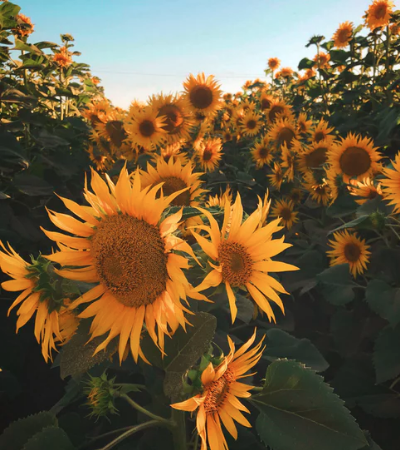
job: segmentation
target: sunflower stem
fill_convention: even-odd
[[[193,446],[193,450],[197,450],[198,449],[199,437],[199,435],[197,431],[196,434]]]
[[[185,412],[180,410],[172,409],[172,413],[171,418],[175,425],[173,432],[174,450],[187,450],[186,429]]]

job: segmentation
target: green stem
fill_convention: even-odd
[[[186,433],[186,429],[185,412],[180,410],[172,409],[172,414],[171,418],[175,423],[175,427],[173,431],[174,450],[187,450]]]
[[[263,389],[263,387],[255,387],[257,386],[251,388],[253,389],[250,390],[257,392],[261,392]]]
[[[132,427],[127,431],[119,436],[115,439],[105,446],[97,450],[109,450],[114,447],[127,438],[136,433],[143,430],[154,426],[158,426],[159,425],[159,421],[154,420],[154,421],[145,422],[145,423]]]
[[[386,47],[386,56],[385,65],[386,73],[389,69],[389,61],[390,43],[390,33],[389,24],[386,28],[386,43],[385,41]]]
[[[119,433],[124,431],[131,430],[133,426],[126,426],[128,427],[119,428],[97,436],[92,437],[89,442],[83,444],[79,446],[78,445],[78,450],[82,450],[85,448],[90,446],[95,442],[102,439]]]
[[[199,437],[200,437],[198,433],[196,431],[196,436],[194,441],[193,450],[197,450],[198,448],[199,441]]]

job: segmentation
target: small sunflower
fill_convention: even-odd
[[[249,110],[245,114],[241,120],[240,129],[241,133],[245,136],[253,137],[258,134],[262,126],[261,115],[250,110]]]
[[[334,233],[334,239],[329,241],[329,245],[333,249],[327,252],[327,253],[330,258],[330,266],[348,263],[350,267],[350,271],[354,277],[363,273],[366,269],[370,254],[369,248],[371,247],[364,242],[366,241],[359,238],[356,233],[350,233],[346,230],[338,232]]]
[[[278,149],[285,145],[288,149],[292,148],[294,141],[298,139],[298,134],[296,128],[295,123],[287,119],[279,119],[272,125],[268,134],[269,138],[275,142]]]
[[[280,65],[280,61],[277,57],[273,57],[268,59],[268,67],[273,71],[278,69]]]
[[[271,103],[270,107],[265,111],[265,114],[269,122],[272,124],[279,118],[279,114],[286,115],[284,116],[289,117],[292,115],[291,110],[291,106],[285,103],[287,102],[278,99],[274,99]]]
[[[302,136],[307,135],[310,131],[312,124],[312,120],[307,120],[307,116],[306,113],[300,113],[297,120],[297,130],[299,134],[304,135]]]
[[[214,196],[210,195],[208,199],[205,203],[206,208],[207,207],[213,207],[217,206],[223,209],[227,203],[231,206],[233,195],[229,186],[227,186],[225,190],[225,191],[220,190],[220,194],[218,196],[218,194]]]
[[[270,95],[265,92],[263,92],[260,97],[259,100],[260,109],[263,111],[265,111],[271,107],[272,102],[275,98],[274,96]]]
[[[393,11],[394,5],[393,1],[389,0],[374,0],[366,12],[366,24],[369,28],[372,31],[378,28],[384,27],[388,25]]]
[[[274,206],[271,211],[271,215],[274,217],[280,218],[287,229],[290,230],[294,223],[298,222],[297,212],[294,212],[294,208],[295,206],[292,200],[287,201],[283,200],[277,200]]]
[[[249,350],[255,339],[255,333],[239,350],[235,351],[235,345],[228,335],[228,340],[230,351],[228,355],[222,358],[221,363],[215,367],[211,361],[201,375],[201,392],[195,396],[183,402],[172,404],[172,408],[185,411],[193,412],[197,410],[196,419],[197,432],[201,439],[201,450],[207,450],[207,441],[211,450],[228,450],[222,427],[222,423],[231,436],[236,440],[238,436],[238,432],[234,420],[244,427],[251,427],[251,425],[243,415],[241,411],[249,413],[248,409],[240,402],[239,398],[247,398],[251,397],[250,391],[253,387],[238,381],[251,375],[246,373],[255,366],[262,356],[263,348],[261,348],[262,340],[254,348]]]
[[[274,164],[274,168],[272,170],[272,174],[268,175],[269,180],[272,186],[273,186],[279,191],[281,187],[283,180],[283,175],[281,166],[275,162]]]
[[[52,58],[55,63],[59,66],[63,68],[69,67],[72,63],[73,62],[71,56],[71,54],[65,46],[61,47],[60,46],[59,52],[55,53]]]
[[[329,140],[333,141],[334,137],[331,134],[334,129],[333,127],[329,127],[329,126],[328,122],[327,122],[322,119],[320,121],[312,132],[311,141],[317,143],[323,140],[329,139]]]
[[[351,195],[356,197],[360,197],[359,199],[355,200],[360,206],[370,200],[382,195],[381,183],[377,182],[377,183],[373,180],[369,178],[366,178],[361,181],[354,180],[350,180],[350,184],[348,187]]]
[[[286,170],[284,174],[285,180],[286,178],[289,182],[294,181],[295,164],[296,160],[296,159],[294,155],[291,150],[287,147],[286,143],[283,143],[281,147],[281,152],[282,165],[281,163],[282,168],[286,168]]]
[[[297,155],[298,157],[298,166],[301,173],[305,174],[316,169],[320,169],[327,161],[329,153],[332,147],[331,141],[327,140],[322,140],[317,143],[315,142],[310,145],[305,149],[303,151],[299,151]]]
[[[184,98],[187,103],[189,109],[194,112],[199,112],[206,115],[214,114],[221,106],[221,100],[222,94],[220,90],[220,87],[214,79],[214,75],[210,75],[206,79],[204,73],[200,73],[195,78],[191,73],[183,85],[185,90]]]
[[[184,142],[183,141],[179,141],[172,144],[169,144],[164,147],[161,148],[160,153],[161,151],[161,156],[164,160],[164,161],[168,163],[170,159],[176,160],[180,160],[182,165],[186,164],[188,160],[187,154],[186,153],[181,151],[184,144]]]
[[[355,178],[361,180],[366,177],[371,176],[375,173],[379,172],[381,168],[379,162],[381,155],[373,145],[372,139],[365,138],[349,133],[348,136],[333,146],[328,156],[329,162],[333,171],[339,174],[343,174],[343,180],[348,183],[351,178]]]
[[[316,202],[325,206],[329,203],[331,191],[330,186],[327,180],[322,180],[321,182],[317,182],[312,174],[305,174],[303,186],[310,194],[312,200]]]
[[[110,155],[106,156],[102,154],[98,151],[95,151],[95,149],[93,145],[89,145],[87,152],[89,156],[90,159],[95,166],[97,170],[103,172],[109,170],[114,162]]]
[[[329,63],[330,59],[330,55],[324,52],[320,51],[314,58],[315,64],[314,66],[320,69],[329,69],[330,67]]]
[[[389,201],[389,205],[394,205],[394,213],[400,212],[400,152],[396,156],[394,161],[392,161],[393,169],[385,168],[382,170],[384,177],[381,181],[383,194],[385,200]]]
[[[30,18],[23,14],[17,14],[16,19],[18,24],[17,29],[17,34],[22,37],[28,36],[33,33],[34,29],[34,25],[31,20]]]
[[[287,67],[283,68],[282,68],[280,72],[280,76],[284,78],[289,78],[293,76],[293,70],[291,68]]]
[[[304,76],[305,80],[307,80],[311,78],[314,78],[316,75],[316,71],[312,68],[310,68],[306,70]]]
[[[106,122],[108,116],[112,110],[110,103],[106,100],[102,100],[95,103],[91,103],[87,105],[86,109],[81,110],[81,115],[85,118],[91,122],[92,126],[99,122]]]
[[[109,113],[104,121],[100,121],[95,124],[95,129],[98,135],[99,136],[107,140],[111,144],[111,148],[113,152],[120,152],[118,151],[126,152],[130,150],[130,146],[127,144],[125,142],[128,137],[124,127],[124,114],[118,112],[114,110]]]
[[[134,146],[153,147],[161,144],[167,133],[164,129],[165,123],[165,117],[159,117],[158,112],[149,106],[142,110],[130,110],[125,120],[125,129],[128,134],[128,139]]]
[[[334,46],[339,49],[344,48],[348,45],[352,37],[353,31],[353,23],[347,21],[342,23],[341,23],[332,38],[334,42]]]
[[[204,170],[208,171],[212,171],[216,169],[222,156],[222,143],[220,138],[209,138],[205,140],[203,138],[199,143],[199,144],[196,150],[196,154],[197,158]]]
[[[256,164],[256,168],[261,168],[265,165],[270,165],[273,159],[273,155],[272,152],[273,148],[270,140],[268,135],[263,137],[258,141],[256,141],[254,146],[251,150],[252,157]]]
[[[292,188],[287,196],[289,200],[291,200],[294,204],[298,204],[301,203],[302,200],[304,195],[302,190],[299,188]]]

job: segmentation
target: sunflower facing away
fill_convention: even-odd
[[[262,126],[261,115],[252,111],[253,110],[249,109],[242,118],[240,126],[240,132],[245,136],[253,137],[258,134]]]
[[[375,28],[387,26],[389,23],[392,12],[395,5],[391,0],[374,0],[366,12],[366,24],[372,32]]]
[[[135,146],[141,146],[145,148],[154,147],[161,144],[167,133],[163,128],[165,125],[165,116],[159,117],[157,110],[149,106],[145,107],[147,108],[135,110],[133,107],[128,114],[125,121],[125,129],[128,134],[129,141]]]
[[[272,239],[272,234],[282,229],[279,225],[280,219],[274,221],[265,226],[260,227],[262,212],[259,208],[253,212],[242,225],[243,209],[239,192],[232,208],[225,207],[223,224],[220,230],[217,222],[207,210],[199,209],[208,218],[210,225],[202,227],[209,234],[211,241],[197,233],[193,232],[195,238],[204,251],[214,262],[209,265],[213,268],[196,290],[201,291],[213,286],[224,284],[228,296],[233,324],[237,314],[236,299],[232,288],[246,288],[250,295],[257,304],[268,316],[269,320],[276,320],[269,301],[275,302],[284,311],[283,304],[277,292],[286,293],[282,285],[274,278],[270,276],[268,272],[277,272],[297,270],[295,266],[270,259],[292,245],[284,242],[284,237],[277,239]],[[227,231],[229,221],[231,225]]]
[[[352,37],[353,31],[353,24],[350,22],[346,21],[346,22],[341,23],[336,31],[333,36],[332,39],[334,42],[334,46],[337,48],[345,48],[349,43]]]
[[[327,252],[328,256],[331,258],[330,265],[331,266],[348,263],[350,267],[350,271],[355,278],[358,274],[362,274],[366,269],[370,254],[369,250],[370,246],[364,243],[366,241],[359,238],[356,233],[350,233],[346,230],[334,233],[334,240],[330,240],[329,244],[333,249]]]
[[[389,201],[389,205],[394,205],[394,213],[400,212],[400,152],[396,156],[394,161],[392,161],[393,169],[385,168],[382,171],[385,178],[381,179],[382,189],[385,200]]]
[[[235,345],[228,335],[228,340],[230,352],[217,367],[210,363],[202,373],[201,378],[202,386],[199,394],[183,402],[172,404],[171,407],[180,410],[192,412],[197,410],[196,419],[197,432],[201,439],[201,450],[207,450],[207,441],[211,450],[227,450],[228,448],[222,429],[221,422],[233,438],[237,439],[238,433],[234,420],[244,427],[252,427],[241,411],[249,413],[248,409],[242,404],[239,398],[251,398],[250,390],[254,387],[238,381],[250,375],[244,375],[257,364],[263,354],[262,340],[249,351],[250,346],[254,343],[256,335],[255,331],[252,337],[235,352]]]
[[[273,159],[271,142],[268,136],[264,136],[260,141],[257,141],[251,151],[253,159],[256,163],[256,168],[261,168],[265,165],[270,165]]]
[[[49,211],[50,221],[70,235],[43,230],[48,237],[58,243],[61,251],[46,258],[67,267],[57,272],[65,278],[98,284],[72,303],[71,309],[85,303],[91,303],[78,317],[85,318],[94,317],[90,330],[92,337],[108,335],[96,349],[96,353],[105,348],[112,339],[119,336],[118,352],[121,361],[128,345],[136,362],[139,355],[145,359],[140,347],[140,339],[144,323],[150,336],[163,353],[165,335],[171,336],[180,324],[184,329],[187,322],[183,312],[189,312],[180,302],[189,294],[194,298],[205,298],[193,292],[182,270],[188,268],[188,260],[174,251],[184,251],[193,255],[191,249],[185,242],[173,235],[179,224],[181,211],[162,219],[163,212],[180,193],[176,192],[168,197],[156,198],[161,186],[142,189],[138,172],[132,181],[124,167],[115,186],[108,177],[106,182],[93,170],[91,182],[92,192],[85,186],[84,195],[90,206],[82,206],[68,199],[61,198],[67,208],[83,221],[68,215]]]
[[[203,138],[199,143],[196,149],[196,154],[197,158],[204,170],[208,171],[212,171],[216,169],[222,156],[222,143],[220,138],[209,138],[205,140]]]
[[[272,171],[272,174],[267,175],[272,186],[273,186],[279,191],[281,187],[283,180],[283,175],[281,166],[275,162],[274,167]]]
[[[328,159],[331,166],[330,171],[339,174],[343,174],[344,181],[347,182],[352,178],[360,180],[380,171],[380,166],[379,162],[381,155],[373,145],[373,140],[349,133],[348,136],[333,146],[328,156]]]
[[[294,223],[298,222],[297,213],[293,211],[295,206],[292,200],[287,201],[283,200],[277,200],[274,206],[271,211],[271,216],[281,218],[284,225],[289,231]]]
[[[351,195],[359,198],[355,201],[360,205],[364,204],[369,200],[376,198],[378,196],[382,196],[381,183],[377,182],[369,178],[362,179],[362,181],[350,180],[349,190]]]
[[[185,90],[184,97],[185,101],[187,102],[188,108],[194,112],[200,112],[206,115],[214,114],[222,105],[221,102],[222,94],[220,90],[220,87],[214,79],[214,75],[210,75],[206,79],[204,73],[200,73],[195,78],[191,73],[183,85]]]

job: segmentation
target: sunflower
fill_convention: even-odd
[[[283,68],[282,68],[280,72],[280,76],[284,78],[289,78],[293,76],[293,70],[291,68],[287,67]]]
[[[188,109],[194,112],[199,112],[206,115],[213,115],[221,106],[221,100],[222,94],[219,88],[221,88],[214,79],[213,75],[208,76],[206,80],[204,73],[200,73],[195,78],[191,73],[183,85],[185,90],[184,98],[188,105]]]
[[[128,139],[134,146],[153,147],[161,144],[167,133],[163,128],[165,125],[165,117],[158,117],[158,112],[148,105],[144,110],[137,110],[131,109],[125,121],[125,129],[128,134]]]
[[[278,118],[278,114],[282,114],[288,117],[292,116],[291,110],[291,106],[286,104],[283,100],[276,99],[271,102],[271,103],[270,107],[265,111],[266,116],[268,120],[271,124],[275,122]]]
[[[201,392],[195,396],[183,402],[172,404],[172,408],[185,411],[193,412],[197,410],[196,421],[197,432],[201,439],[201,450],[207,450],[207,441],[211,450],[229,450],[222,430],[222,423],[233,438],[237,440],[238,432],[234,420],[244,427],[252,427],[241,411],[249,413],[248,409],[242,404],[239,398],[247,398],[251,397],[250,391],[253,387],[238,381],[250,375],[244,375],[257,364],[263,354],[262,339],[253,349],[248,350],[253,343],[256,336],[255,331],[253,335],[238,351],[235,351],[235,345],[228,335],[228,340],[230,351],[228,355],[222,359],[221,363],[215,367],[211,361],[201,375]]]
[[[248,137],[252,137],[258,134],[262,126],[261,115],[252,111],[249,109],[242,118],[240,126],[240,131],[244,136]]]
[[[391,36],[398,36],[400,33],[400,24],[398,23],[392,23],[390,26],[390,32]]]
[[[222,143],[220,138],[208,138],[210,139],[200,141],[198,146],[196,150],[196,155],[198,160],[205,171],[212,171],[216,169],[222,156]]]
[[[307,80],[316,76],[316,71],[312,68],[310,68],[306,70],[304,75],[305,79],[306,80]]]
[[[280,60],[276,57],[271,57],[273,58],[269,58],[268,63],[268,67],[273,71],[279,68],[280,64]]]
[[[350,194],[357,197],[362,197],[354,201],[360,205],[364,204],[369,200],[373,199],[379,196],[382,196],[381,183],[375,183],[372,179],[368,178],[363,179],[362,182],[355,180],[350,180],[350,184],[348,187]]]
[[[300,113],[297,120],[297,132],[302,135],[304,135],[308,134],[312,125],[312,120],[307,120],[307,116],[306,113]]]
[[[22,37],[24,37],[29,35],[33,33],[34,29],[34,25],[31,20],[30,18],[23,14],[17,14],[16,19],[18,24],[17,29],[17,34]]]
[[[283,303],[276,292],[287,293],[282,285],[267,273],[276,272],[297,270],[297,267],[282,262],[272,261],[271,257],[275,256],[292,245],[284,243],[284,238],[272,240],[272,234],[283,229],[279,226],[280,218],[263,227],[259,227],[262,215],[261,209],[256,209],[242,225],[243,209],[239,192],[232,208],[225,207],[222,227],[221,231],[217,222],[207,210],[199,209],[208,218],[210,225],[202,228],[210,235],[211,242],[194,231],[193,234],[200,246],[214,263],[209,265],[213,268],[196,290],[201,291],[213,286],[224,284],[228,296],[233,324],[237,314],[236,300],[232,288],[241,288],[245,287],[253,299],[268,316],[270,320],[276,320],[269,301],[275,302],[284,311]],[[228,233],[227,225],[230,221],[230,228]]]
[[[36,312],[34,332],[37,342],[41,344],[42,354],[46,362],[52,359],[51,351],[56,348],[55,342],[59,341],[63,343],[68,333],[61,334],[59,319],[61,313],[66,310],[65,303],[62,299],[56,303],[49,295],[47,290],[48,286],[42,286],[41,281],[46,278],[49,262],[40,257],[36,260],[32,260],[31,264],[22,259],[14,250],[11,246],[7,249],[0,240],[0,247],[5,251],[0,251],[0,267],[3,272],[13,278],[13,280],[4,281],[1,285],[4,290],[13,292],[22,291],[8,310],[8,316],[14,307],[22,303],[17,312],[18,318],[16,326],[16,332],[29,321]]]
[[[186,108],[185,102],[181,97],[170,95],[165,96],[161,94],[162,95],[154,96],[151,98],[149,103],[157,113],[157,117],[164,117],[164,124],[162,128],[167,134],[165,137],[170,144],[184,139],[186,140],[190,138],[189,131],[194,124],[191,118],[190,112]]]
[[[296,204],[301,203],[301,201],[303,197],[303,191],[299,188],[292,188],[287,196],[289,200]]]
[[[330,59],[330,54],[320,51],[317,55],[315,55],[313,60],[315,61],[314,67],[316,67],[319,69],[329,69],[330,67],[329,63]]]
[[[361,240],[356,233],[349,233],[348,230],[345,230],[334,233],[334,240],[329,240],[329,246],[334,249],[327,252],[327,253],[330,258],[330,266],[348,263],[350,267],[350,271],[355,278],[358,274],[362,274],[366,269],[367,264],[369,260],[370,251],[369,250],[370,246],[365,243],[365,240]]]
[[[330,185],[327,180],[323,179],[321,182],[317,182],[312,174],[309,173],[304,176],[305,181],[303,184],[304,188],[310,193],[311,199],[320,204],[325,206],[329,203],[330,197],[331,192]]]
[[[329,127],[327,122],[322,119],[320,121],[312,132],[311,141],[317,143],[323,140],[329,139],[332,142],[334,138],[330,133],[335,129],[333,127]]]
[[[124,114],[114,110],[109,112],[109,113],[104,121],[100,121],[95,124],[95,129],[98,135],[99,136],[107,140],[110,144],[113,153],[117,153],[119,152],[126,153],[132,148],[127,144],[125,142],[128,137],[124,127]]]
[[[273,186],[279,191],[281,187],[283,181],[283,177],[282,170],[281,166],[275,162],[274,167],[272,171],[272,174],[268,175],[269,180],[272,186]]]
[[[231,101],[232,99],[232,94],[230,93],[226,93],[223,95],[223,99],[226,101]]]
[[[298,163],[299,171],[304,174],[308,173],[313,170],[322,168],[327,161],[330,150],[333,146],[329,140],[322,140],[317,143],[313,143],[302,151],[298,151]]]
[[[85,118],[90,121],[93,127],[97,122],[106,122],[108,116],[112,110],[110,103],[106,100],[102,100],[95,103],[90,103],[87,108],[81,111],[81,115]]]
[[[210,195],[208,199],[205,203],[206,208],[218,206],[223,209],[227,203],[228,201],[229,206],[231,205],[232,201],[232,197],[233,195],[229,186],[227,186],[225,190],[225,191],[220,190],[220,194],[218,196],[218,194],[214,196]]]
[[[256,168],[262,168],[265,164],[270,165],[273,159],[271,142],[267,134],[266,136],[262,137],[259,141],[256,141],[254,146],[251,150],[251,152],[253,159],[256,163]]]
[[[389,205],[394,205],[394,212],[396,213],[400,211],[400,152],[396,156],[394,161],[392,161],[393,169],[385,168],[382,171],[385,178],[381,179],[382,189],[385,200],[389,201]]]
[[[351,40],[353,32],[353,23],[347,21],[340,24],[339,27],[334,34],[332,38],[335,47],[341,49],[339,48],[344,48],[348,45],[350,40]]]
[[[202,173],[193,173],[191,161],[183,166],[180,160],[175,161],[171,158],[167,163],[161,158],[157,158],[156,168],[149,164],[147,166],[147,171],[141,171],[141,177],[142,189],[149,186],[154,187],[163,182],[161,191],[165,197],[180,191],[185,190],[171,201],[171,205],[176,206],[197,206],[199,203],[195,200],[199,197],[206,191],[200,188],[202,181],[199,179]]]
[[[294,181],[295,163],[295,157],[291,151],[286,145],[286,143],[283,143],[281,147],[282,155],[281,153],[282,162],[281,167],[286,169],[284,176],[289,182]]]
[[[369,28],[372,31],[378,28],[384,27],[388,25],[393,12],[394,4],[391,0],[374,0],[366,12],[366,24]]]
[[[109,170],[114,162],[110,155],[106,156],[98,152],[100,151],[95,152],[94,145],[89,145],[87,152],[91,161],[92,161],[96,168],[96,170],[101,171],[101,172]]]
[[[258,196],[258,200],[257,208],[259,211],[261,215],[260,220],[259,227],[262,227],[266,225],[269,212],[271,205],[271,201],[269,198],[269,194],[268,189],[265,194],[263,199]]]
[[[366,177],[370,176],[380,171],[380,166],[379,162],[381,155],[373,145],[372,139],[365,138],[349,133],[348,136],[333,146],[328,156],[331,169],[338,174],[343,174],[343,178],[346,183],[352,178],[357,178],[357,180],[361,180]]]
[[[292,227],[294,223],[299,222],[297,217],[298,213],[293,211],[295,206],[292,200],[287,201],[283,200],[277,200],[274,207],[272,208],[271,213],[272,217],[277,217],[281,219],[284,225],[288,230]]]
[[[187,154],[186,153],[181,151],[183,144],[184,146],[184,141],[177,141],[177,142],[167,145],[166,146],[161,148],[160,153],[161,151],[161,156],[164,160],[164,161],[168,163],[170,159],[176,160],[180,160],[182,165],[186,164],[188,160]]]
[[[116,185],[107,177],[107,184],[93,169],[91,182],[92,192],[85,186],[84,195],[90,206],[82,206],[68,199],[61,198],[67,208],[83,221],[78,220],[68,215],[49,211],[50,220],[58,227],[74,236],[44,230],[45,234],[59,245],[61,251],[46,257],[65,267],[56,272],[65,278],[97,284],[71,304],[71,309],[90,302],[89,306],[80,314],[80,318],[94,317],[91,327],[92,338],[109,332],[108,336],[96,349],[96,353],[105,348],[111,340],[119,336],[118,352],[121,361],[128,345],[135,360],[140,356],[145,359],[140,347],[140,339],[144,324],[154,343],[164,352],[164,338],[171,335],[180,325],[185,328],[187,321],[183,312],[189,312],[180,302],[189,295],[194,298],[200,298],[191,288],[182,270],[188,268],[188,260],[173,251],[185,251],[193,255],[191,248],[173,234],[179,225],[181,211],[162,219],[164,211],[181,192],[176,192],[168,197],[155,198],[161,186],[142,189],[140,176],[137,172],[131,183],[127,170],[123,167]]]
[[[287,119],[277,119],[271,128],[268,135],[271,140],[275,141],[277,148],[281,148],[284,144],[288,149],[292,148],[294,141],[298,139],[298,135],[295,124],[291,121]]]
[[[234,140],[234,135],[230,129],[228,128],[223,131],[222,136],[224,143],[229,142],[233,140]]]
[[[60,46],[59,52],[55,53],[52,58],[55,63],[59,66],[63,68],[69,67],[72,63],[73,62],[71,56],[71,54],[65,46],[61,47]]]
[[[276,98],[271,95],[270,95],[265,92],[263,92],[260,97],[259,99],[259,103],[260,109],[264,111],[270,108],[272,101]]]

